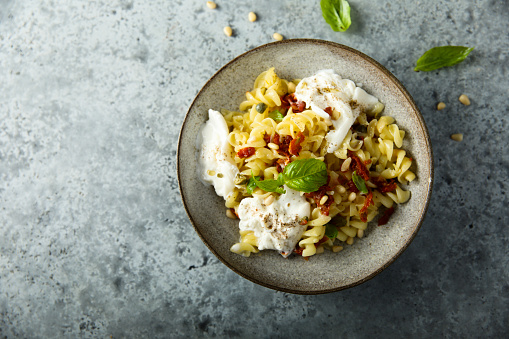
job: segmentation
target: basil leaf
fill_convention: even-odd
[[[337,237],[338,233],[337,227],[331,224],[326,224],[325,235],[326,236],[330,239],[333,240]]]
[[[280,173],[277,180],[266,180],[260,181],[256,178],[253,177],[256,184],[259,188],[267,192],[274,192],[282,194],[286,193],[286,191],[281,187],[284,183],[283,177]]]
[[[430,71],[444,67],[456,65],[464,60],[474,48],[473,46],[472,48],[461,46],[443,46],[432,48],[423,54],[417,61],[414,71]]]
[[[269,118],[270,118],[277,122],[281,122],[283,120],[284,116],[284,115],[277,110],[274,111],[269,113]]]
[[[352,179],[355,185],[359,191],[365,194],[369,193],[364,180],[364,179],[355,172],[357,171],[354,171],[352,175]]]
[[[246,189],[248,194],[252,194],[255,189],[257,186],[255,180],[262,178],[259,176],[255,177],[251,176],[253,177],[250,177],[248,182],[246,186]]]
[[[331,27],[334,31],[338,31],[342,32],[346,31],[349,27],[351,23],[350,12],[350,7],[348,1],[344,0],[321,0],[320,4],[322,11],[322,15],[325,20]]]
[[[337,228],[339,228],[347,225],[346,219],[339,215],[334,216],[329,222],[331,224]]]
[[[318,190],[318,188],[326,184],[328,176],[325,163],[316,159],[303,159],[294,161],[287,165],[284,170],[282,176],[286,185],[292,189],[308,193]]]

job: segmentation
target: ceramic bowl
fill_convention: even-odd
[[[376,61],[360,52],[349,47],[327,41],[306,39],[297,39],[266,44],[242,54],[221,68],[202,88],[191,105],[183,123],[179,137],[177,170],[181,196],[187,213],[197,233],[209,249],[227,266],[241,276],[263,286],[286,292],[302,294],[316,294],[336,291],[355,286],[372,278],[393,262],[409,245],[419,230],[429,203],[433,176],[433,162],[431,144],[425,123],[414,101],[404,87],[389,71]],[[406,133],[403,147],[414,160],[417,179],[410,183],[411,199],[406,203],[398,207],[386,226],[378,226],[373,222],[368,226],[364,238],[356,240],[352,246],[345,245],[343,251],[336,253],[327,250],[322,254],[313,256],[307,261],[295,255],[285,259],[275,251],[265,251],[246,257],[230,252],[230,248],[239,238],[238,221],[226,218],[223,198],[216,195],[212,187],[203,185],[196,177],[196,155],[195,140],[201,126],[208,119],[208,108],[237,110],[247,91],[251,90],[256,76],[274,66],[277,74],[284,79],[304,78],[324,69],[333,69],[344,78],[351,79],[386,105],[383,114],[394,117],[397,123]]]

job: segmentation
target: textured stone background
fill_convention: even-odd
[[[204,0],[180,1],[28,1],[0,0],[0,337],[259,337],[263,338],[316,336],[337,337],[500,337],[509,330],[509,220],[507,197],[509,170],[508,104],[509,5],[507,1],[351,1],[353,25],[346,33],[334,33],[322,19],[318,1],[218,1],[218,10],[207,9]],[[414,97],[428,125],[435,153],[436,181],[430,209],[419,234],[407,251],[381,275],[356,288],[328,295],[302,296],[275,292],[242,279],[215,259],[196,235],[185,214],[178,191],[175,162],[178,133],[189,104],[207,79],[231,58],[269,41],[276,30],[288,38],[317,38],[335,41],[356,48],[382,63],[400,79]],[[415,60],[430,47],[451,44],[477,47],[461,65],[428,73],[413,72]],[[469,94],[473,105],[465,107],[456,100],[461,93]],[[462,143],[451,141],[448,135],[460,132],[466,137]],[[224,25],[231,25],[235,35],[228,39],[222,32]],[[254,10],[260,19],[254,24],[247,21],[247,13]],[[437,112],[434,107],[439,100],[447,103],[447,108]]]

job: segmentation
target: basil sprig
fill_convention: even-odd
[[[284,115],[280,112],[277,110],[270,112],[268,116],[272,119],[277,122],[281,122],[284,118]]]
[[[325,20],[331,27],[335,31],[343,32],[347,30],[351,24],[350,11],[350,6],[347,0],[321,0],[320,4],[322,11],[322,15]]]
[[[352,179],[355,185],[359,191],[365,194],[369,193],[368,192],[368,188],[367,190],[366,184],[363,178],[356,173],[356,171],[355,170],[352,174]]]
[[[414,71],[430,71],[444,67],[456,65],[464,60],[475,47],[453,46],[442,46],[432,48],[423,54],[417,61]]]
[[[257,186],[255,180],[258,180],[262,177],[260,176],[255,176],[257,177],[251,176],[253,177],[250,177],[248,182],[246,186],[246,189],[248,194],[252,194],[254,190]]]
[[[256,179],[253,180],[259,188],[265,191],[270,192],[285,193],[285,191],[281,186],[286,185],[292,189],[308,193],[316,191],[319,188],[327,183],[328,174],[325,163],[316,159],[303,159],[294,161],[287,165],[283,171],[276,180],[266,180],[260,181]]]
[[[282,194],[286,193],[286,191],[281,187],[284,183],[282,174],[280,173],[277,179],[275,180],[266,180],[260,181],[255,178],[254,181],[257,186],[263,190],[269,192],[274,192]]]

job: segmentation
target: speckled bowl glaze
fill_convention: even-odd
[[[431,144],[425,123],[414,101],[400,82],[386,69],[376,61],[358,51],[342,45],[322,40],[297,39],[266,44],[245,53],[234,59],[222,68],[208,81],[195,98],[185,118],[179,137],[177,170],[181,194],[186,211],[197,233],[207,246],[224,264],[243,277],[266,287],[286,292],[302,294],[316,294],[336,291],[355,286],[370,279],[387,267],[407,248],[419,229],[428,206],[432,189],[433,165]],[[299,256],[293,255],[286,260],[275,251],[263,251],[247,258],[230,252],[230,248],[239,238],[238,221],[226,218],[223,198],[217,196],[211,186],[205,186],[197,179],[196,172],[195,140],[201,126],[208,118],[208,108],[236,110],[243,99],[246,91],[251,90],[256,76],[273,66],[281,78],[290,79],[307,77],[323,69],[333,69],[344,78],[351,79],[386,105],[383,114],[393,116],[400,127],[407,132],[403,146],[414,160],[417,178],[409,186],[412,195],[410,201],[398,207],[386,226],[369,225],[364,238],[356,240],[353,246],[346,245],[344,250],[338,253],[327,251],[306,261]]]

